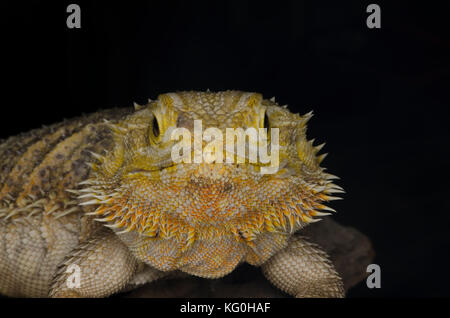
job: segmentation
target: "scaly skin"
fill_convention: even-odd
[[[306,124],[312,114],[300,116],[255,93],[228,91],[224,92],[184,92],[165,94],[143,106],[136,105],[135,109],[117,109],[99,112],[7,139],[0,146],[0,293],[8,296],[53,297],[103,297],[147,283],[171,273],[182,273],[208,278],[219,278],[229,273],[240,263],[244,262],[261,267],[267,278],[277,287],[296,297],[344,297],[342,281],[325,253],[296,233],[309,223],[320,220],[314,217],[329,214],[322,211],[334,211],[322,203],[335,199],[332,195],[343,190],[332,182],[333,176],[319,166],[325,155],[317,155],[322,146],[314,146],[306,138]],[[260,174],[262,164],[244,163],[174,163],[171,159],[171,150],[174,143],[169,137],[174,127],[184,127],[193,133],[193,120],[202,119],[203,129],[216,126],[225,136],[226,128],[279,128],[280,168],[275,174]],[[80,267],[80,287],[68,288],[72,265]]]

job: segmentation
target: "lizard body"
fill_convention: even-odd
[[[306,124],[312,114],[300,116],[255,93],[227,91],[223,92],[184,92],[164,94],[144,106],[138,106],[134,109],[117,109],[102,111],[9,138],[0,144],[0,293],[8,296],[53,297],[102,297],[152,281],[173,272],[181,272],[205,278],[220,278],[243,262],[262,267],[263,273],[273,284],[292,295],[300,297],[342,297],[344,293],[341,280],[325,253],[295,232],[333,210],[323,204],[334,199],[333,194],[343,190],[332,182],[334,176],[325,172],[320,163],[325,155],[317,155],[323,145],[315,146],[306,139]],[[226,128],[279,128],[279,170],[273,174],[261,174],[262,164],[247,163],[174,163],[170,154],[175,142],[169,138],[174,128],[182,128],[192,132],[194,120],[201,120],[205,128],[214,127],[225,134]],[[72,265],[80,267],[80,286],[71,289],[67,283]]]

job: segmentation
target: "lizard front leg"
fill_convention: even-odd
[[[49,293],[50,297],[103,297],[108,296],[123,289],[133,277],[137,268],[137,261],[123,242],[111,231],[106,229],[102,229],[85,242],[76,247],[61,264],[53,279],[51,288]],[[66,283],[73,272],[66,272],[68,268],[72,264],[77,265],[79,269],[79,287],[72,288]]]
[[[296,236],[292,236],[287,247],[270,258],[267,262],[262,265],[262,270],[266,278],[277,287],[286,292],[296,297],[313,298],[319,298],[344,297],[345,295],[342,281],[327,255],[318,245],[310,243],[303,238]]]

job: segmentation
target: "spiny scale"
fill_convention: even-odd
[[[162,158],[145,158],[145,163],[140,158],[124,154],[123,149],[131,145],[146,147],[146,140],[140,139],[136,131],[142,131],[143,137],[148,134],[152,113],[178,114],[178,116],[189,116],[186,111],[198,112],[199,103],[204,102],[214,109],[229,108],[225,113],[233,113],[233,109],[247,109],[245,103],[255,104],[255,100],[260,100],[258,96],[233,92],[227,92],[217,98],[199,97],[199,93],[166,94],[145,107],[135,105],[136,113],[127,120],[115,124],[107,123],[115,135],[115,147],[106,155],[92,154],[96,160],[91,178],[84,182],[78,197],[81,206],[93,206],[94,210],[88,215],[93,215],[97,221],[114,230],[119,236],[132,234],[148,238],[148,243],[157,246],[166,241],[172,242],[178,256],[173,266],[177,267],[186,262],[185,256],[195,254],[196,241],[203,242],[220,237],[231,245],[253,249],[258,241],[265,238],[266,234],[279,235],[282,241],[286,234],[292,234],[309,223],[313,223],[335,211],[321,203],[337,199],[330,194],[344,192],[330,181],[336,177],[323,171],[319,166],[327,154],[317,155],[324,145],[313,146],[314,140],[306,141],[306,123],[312,118],[312,111],[302,116],[291,114],[271,101],[261,100],[263,106],[271,116],[272,123],[281,122],[281,141],[283,148],[292,148],[298,153],[298,157],[287,157],[288,163],[287,169],[295,172],[292,177],[278,179],[274,176],[255,175],[253,166],[243,166],[238,174],[235,166],[225,166],[211,170],[215,178],[205,177],[211,168],[203,164],[186,164],[152,173],[151,181],[144,173],[134,173],[132,178],[125,174],[126,167],[120,167],[119,162],[128,162],[136,171],[145,171],[149,161],[166,160]],[[144,253],[137,256],[157,267],[157,262]],[[269,256],[264,252],[255,258],[260,262]],[[306,166],[309,172],[302,175],[295,174],[302,169]],[[294,144],[289,144],[293,139],[289,134],[296,133]],[[245,126],[247,115],[246,119],[240,118],[239,124]],[[113,180],[121,180],[122,184],[119,188]],[[161,122],[160,128],[171,124]],[[211,104],[224,101],[223,105]],[[281,156],[289,156],[287,151]],[[115,157],[120,154],[120,159]],[[282,203],[279,198],[284,198]]]
[[[314,146],[313,141],[306,138],[307,123],[312,117],[312,111],[304,115],[293,114],[284,106],[276,104],[275,99],[267,100],[257,93],[228,91],[224,92],[184,92],[163,94],[146,105],[102,111],[23,134],[3,141],[0,145],[0,233],[4,236],[10,225],[25,221],[34,225],[26,234],[34,235],[37,228],[46,245],[35,249],[42,252],[57,247],[58,255],[49,253],[42,281],[30,283],[26,295],[45,295],[56,268],[79,243],[89,239],[99,228],[109,228],[108,233],[116,234],[137,259],[157,269],[165,271],[178,269],[190,274],[206,277],[219,277],[231,272],[241,261],[260,266],[285,246],[293,233],[310,223],[316,222],[334,210],[324,205],[328,201],[340,199],[332,195],[343,193],[343,189],[331,182],[338,178],[328,173],[320,165],[327,154],[318,154],[325,144]],[[270,128],[279,128],[281,170],[272,175],[260,175],[260,167],[249,163],[221,165],[217,164],[171,164],[169,132],[175,127],[182,127],[193,133],[193,120],[202,119],[203,129],[214,127],[225,133],[226,128],[260,127],[267,114]],[[17,285],[16,276],[23,281],[29,279],[14,272],[16,265],[2,255],[0,250],[0,260],[7,263],[8,273],[0,272],[0,293],[6,287],[8,294]],[[153,125],[158,123],[158,137],[154,133]],[[40,240],[30,239],[31,244]]]

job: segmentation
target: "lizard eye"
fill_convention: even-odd
[[[154,116],[152,124],[152,130],[154,137],[158,137],[160,134],[160,130],[157,118],[155,117],[157,116]]]

